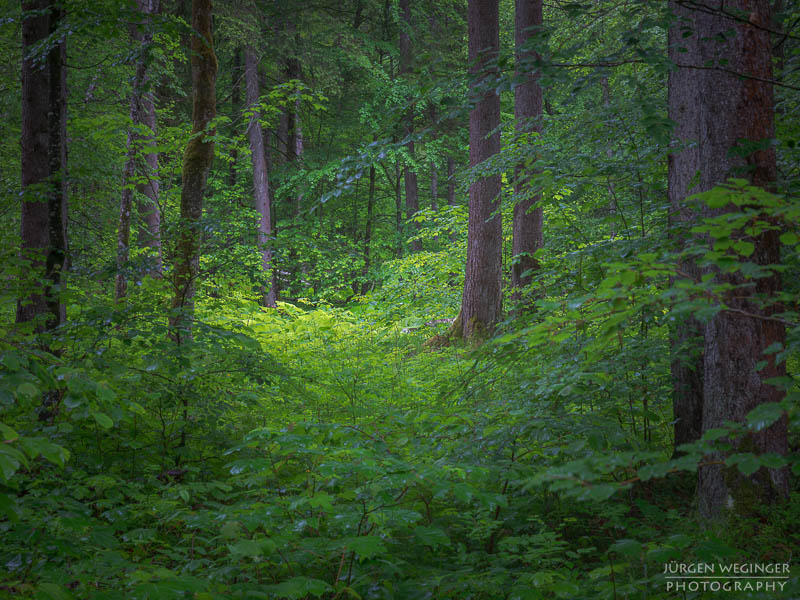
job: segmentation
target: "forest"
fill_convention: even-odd
[[[0,0],[0,598],[47,600],[308,600],[534,600],[799,599],[800,589],[800,3],[779,0]]]

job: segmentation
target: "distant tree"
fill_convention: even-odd
[[[276,307],[276,291],[272,269],[272,250],[270,245],[272,233],[271,198],[267,158],[262,127],[259,120],[260,112],[257,107],[260,96],[257,57],[252,47],[247,47],[244,52],[245,64],[246,98],[248,110],[253,111],[248,124],[247,135],[250,147],[253,172],[254,196],[254,205],[260,216],[257,240],[261,257],[261,267],[264,275],[269,274],[269,283],[261,287],[261,299],[264,307]]]
[[[139,210],[144,222],[144,229],[141,236],[144,245],[154,248],[155,255],[151,273],[157,276],[161,274],[160,214],[158,204],[159,183],[157,178],[158,154],[152,151],[145,151],[143,165],[140,155],[143,144],[153,145],[155,141],[156,117],[153,93],[148,89],[149,81],[147,70],[148,59],[147,55],[153,36],[149,20],[158,10],[159,0],[137,0],[137,7],[144,19],[143,29],[135,25],[131,28],[131,36],[141,53],[136,65],[130,102],[130,117],[133,128],[128,132],[126,164],[124,168],[117,239],[117,272],[115,284],[115,297],[118,301],[126,295],[127,287],[126,267],[129,260],[132,211],[135,190],[146,200],[138,202]],[[142,133],[141,128],[145,128],[150,131]]]
[[[519,134],[541,131],[540,121],[542,114],[542,89],[538,82],[539,76],[537,72],[530,70],[530,63],[536,58],[536,54],[527,47],[537,28],[543,24],[542,0],[515,0],[515,29],[517,74],[523,80],[515,89],[515,109],[516,129]],[[530,167],[521,164],[516,168],[515,185],[515,199],[513,218],[513,226],[511,284],[518,290],[529,285],[532,279],[533,271],[538,268],[538,262],[532,255],[543,246],[543,208],[536,205],[542,197],[531,189]]]
[[[459,333],[468,338],[475,336],[479,338],[487,334],[499,320],[501,315],[502,251],[502,226],[500,213],[500,175],[492,175],[478,179],[470,185],[467,259],[460,317],[454,324],[455,333]],[[468,0],[468,50],[472,79],[471,90],[477,97],[470,114],[470,164],[473,168],[500,152],[500,99],[490,81],[496,74],[496,59],[499,48],[499,0]]]
[[[770,3],[766,0],[735,0],[722,4],[708,0],[697,2],[672,1],[670,5],[676,18],[670,34],[671,56],[676,65],[669,82],[670,117],[677,123],[677,136],[681,142],[694,142],[695,146],[676,153],[670,161],[669,180],[670,198],[679,219],[695,219],[699,216],[686,211],[683,202],[684,194],[708,190],[732,176],[745,177],[753,184],[768,189],[773,188],[777,173],[775,149],[769,142],[774,136],[774,116]],[[777,364],[774,354],[765,357],[764,351],[773,344],[785,342],[784,326],[770,316],[775,309],[763,309],[755,295],[773,297],[781,289],[778,274],[747,282],[741,273],[715,273],[716,281],[732,287],[724,296],[722,309],[705,327],[701,372],[696,359],[676,370],[677,418],[684,421],[684,431],[675,431],[686,439],[696,437],[698,385],[702,382],[702,432],[722,426],[725,421],[743,422],[747,413],[762,403],[781,401],[783,393],[766,381],[785,373],[785,364]],[[761,469],[749,478],[728,467],[714,465],[700,467],[698,491],[700,510],[707,517],[718,515],[727,505],[737,507],[743,496],[752,498],[754,492],[764,501],[788,495],[788,474],[785,469]],[[787,422],[785,416],[766,430],[750,433],[743,443],[752,452],[787,453]],[[778,231],[769,231],[747,239],[755,248],[749,260],[761,266],[780,263]],[[697,335],[697,324],[685,323],[681,336]],[[734,209],[730,206],[705,212],[709,217]],[[693,374],[680,375],[682,368],[696,369]],[[748,19],[736,18],[743,13]]]
[[[400,75],[406,77],[406,83],[409,84],[409,77],[413,70],[413,52],[410,33],[413,29],[410,0],[400,0],[399,5],[402,22],[399,29]],[[406,218],[411,220],[419,210],[419,197],[417,173],[410,165],[406,164],[403,170],[405,193]],[[411,105],[403,114],[403,133],[407,138],[414,133],[414,109]],[[412,139],[406,143],[406,149],[412,161],[415,155],[415,145]],[[413,240],[410,245],[413,252],[421,251],[422,247],[421,240]],[[417,222],[413,221],[415,233],[419,231],[421,225]]]
[[[194,309],[194,302],[199,266],[201,234],[200,223],[208,175],[214,156],[213,131],[208,130],[216,114],[216,84],[217,62],[214,50],[212,31],[212,9],[211,0],[192,0],[192,24],[191,59],[193,107],[192,114],[193,125],[191,137],[184,152],[181,195],[180,226],[176,248],[174,275],[175,293],[172,304],[173,314],[170,320],[172,335],[178,342],[191,338]]]

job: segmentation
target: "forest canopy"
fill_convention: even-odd
[[[0,593],[0,598],[63,599],[549,599],[798,598],[800,531],[800,6],[784,0],[307,0],[0,0]]]

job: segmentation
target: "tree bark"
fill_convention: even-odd
[[[481,338],[489,334],[501,316],[502,250],[502,238],[500,209],[500,175],[493,175],[479,179],[472,184],[469,191],[469,214],[467,260],[460,318],[462,335],[466,338]],[[468,0],[469,58],[472,77],[471,91],[479,97],[470,114],[470,166],[475,167],[500,151],[500,100],[491,81],[487,84],[485,80],[494,76],[497,68],[491,64],[499,52],[499,0]]]
[[[771,145],[749,153],[737,148],[742,140],[753,144],[774,138],[774,108],[772,84],[772,50],[769,30],[772,22],[768,0],[736,0],[726,3],[726,11],[741,11],[749,16],[749,22],[734,21],[719,13],[719,3],[707,1],[684,6],[682,2],[672,2],[672,8],[692,32],[692,41],[671,39],[678,46],[691,44],[696,56],[676,52],[677,74],[670,82],[675,89],[687,88],[685,96],[671,98],[675,103],[673,114],[698,131],[696,163],[682,163],[682,178],[675,185],[692,180],[699,169],[698,190],[707,190],[729,177],[745,177],[758,187],[773,188],[777,172],[775,150]],[[717,282],[737,286],[736,291],[727,293],[723,299],[725,306],[704,328],[702,432],[719,427],[726,421],[743,422],[747,413],[760,404],[781,401],[784,393],[764,381],[785,374],[785,364],[775,364],[774,355],[766,357],[763,351],[772,344],[785,341],[785,331],[780,323],[766,319],[776,310],[760,308],[753,295],[772,297],[780,290],[780,278],[775,275],[748,282],[740,273],[726,274],[716,273]],[[787,469],[763,469],[746,478],[733,467],[710,465],[700,468],[698,491],[700,513],[706,517],[718,516],[725,507],[744,510],[748,501],[766,502],[789,494]],[[787,421],[785,416],[770,427],[739,440],[738,451],[787,453]],[[756,247],[749,260],[761,265],[776,264],[780,261],[778,231],[771,231],[748,239]],[[751,77],[745,78],[721,70],[690,68],[717,64],[720,58],[726,59],[725,68]],[[732,209],[725,208],[706,211],[712,216]],[[758,372],[757,365],[764,359],[767,365]],[[679,157],[670,165],[677,170]],[[692,96],[700,101],[690,105]]]
[[[374,163],[370,166],[369,181],[369,186],[366,223],[365,228],[363,256],[364,256],[364,265],[362,275],[364,280],[361,287],[361,294],[365,295],[369,288],[367,280],[371,263],[371,253],[372,225],[374,212],[375,190],[375,178],[376,176]]]
[[[176,249],[174,282],[175,294],[172,304],[173,313],[170,319],[171,336],[178,342],[191,339],[194,313],[194,300],[199,269],[200,243],[201,238],[200,225],[208,174],[214,157],[213,131],[207,131],[216,114],[216,85],[217,62],[214,50],[212,32],[212,11],[211,0],[192,0],[192,26],[196,35],[192,35],[191,52],[193,109],[192,113],[193,123],[192,134],[184,153],[181,196],[180,227]]]
[[[22,73],[21,183],[23,192],[21,204],[21,256],[30,261],[31,272],[46,279],[45,287],[40,293],[35,291],[19,299],[15,318],[18,323],[35,321],[34,331],[42,332],[60,324],[62,316],[61,307],[57,297],[64,251],[63,218],[63,201],[60,177],[62,152],[61,93],[62,61],[60,44],[54,44],[44,61],[36,61],[30,52],[57,28],[59,15],[54,2],[46,0],[23,1],[22,44]]]
[[[533,254],[543,246],[543,207],[537,206],[542,196],[530,189],[531,178],[525,165],[518,165],[515,171],[515,200],[513,218],[513,226],[511,284],[517,290],[516,295],[531,283],[534,271],[540,267]],[[528,72],[524,64],[536,58],[536,54],[524,47],[543,23],[542,0],[515,0],[515,25],[516,59],[523,69],[518,69],[518,75],[523,78],[522,83],[515,88],[515,116],[517,133],[541,132],[542,102],[542,91],[538,82],[539,76],[538,72]]]
[[[690,223],[702,218],[703,214],[684,201],[690,195],[700,191],[699,181],[691,182],[701,167],[700,141],[703,137],[702,126],[704,115],[703,96],[703,73],[687,68],[678,68],[670,72],[668,82],[668,117],[676,123],[672,138],[681,150],[669,154],[668,162],[668,192],[671,222],[675,225]],[[702,430],[703,380],[703,326],[696,318],[688,316],[675,325],[671,334],[671,374],[673,386],[674,456],[680,455],[679,447],[683,444],[695,442],[700,438]],[[699,35],[692,24],[693,12],[673,2],[672,8],[677,17],[668,31],[669,59],[676,63],[703,65]],[[694,280],[700,280],[701,272],[695,261],[687,260],[681,262],[680,269]],[[696,34],[683,37],[689,26]],[[684,244],[686,240],[676,239],[677,244]]]
[[[412,20],[410,6],[410,0],[400,0],[399,4],[402,20],[399,36],[400,58],[400,75],[406,78],[406,83],[410,85],[409,78],[413,69],[412,64],[413,60],[410,33],[412,29]],[[406,207],[406,219],[412,220],[419,209],[419,197],[417,173],[406,163],[403,169]],[[403,115],[403,131],[406,138],[414,134],[414,109],[411,105]],[[413,141],[409,140],[406,144],[406,149],[412,162],[415,154],[415,146]],[[411,252],[417,252],[423,249],[421,240],[415,240],[410,243]],[[415,234],[419,232],[421,226],[417,221],[412,221]],[[410,96],[406,100],[411,101]]]
[[[231,64],[231,79],[232,83],[231,98],[231,112],[235,123],[241,118],[241,96],[242,54],[241,49],[238,47],[234,49]],[[238,152],[237,145],[233,143],[230,154],[230,163],[228,175],[228,185],[233,188],[236,184],[236,165],[238,158]]]
[[[161,275],[160,218],[158,203],[158,155],[153,152],[145,152],[143,169],[137,169],[141,147],[155,143],[156,114],[152,92],[147,89],[148,81],[146,53],[152,41],[152,31],[131,27],[131,37],[141,47],[142,55],[137,63],[130,100],[130,116],[132,127],[128,134],[126,163],[124,167],[117,240],[117,273],[115,283],[115,300],[119,301],[127,295],[127,267],[129,260],[132,211],[135,189],[148,200],[137,202],[139,211],[143,219],[144,227],[139,236],[145,246],[151,247],[156,252],[150,273],[155,276]],[[150,18],[158,12],[158,0],[137,0],[138,8],[148,28]],[[149,133],[141,134],[142,127],[149,129]]]
[[[248,139],[250,147],[253,172],[254,198],[255,207],[260,216],[257,240],[261,258],[261,266],[264,276],[269,276],[269,284],[262,285],[261,292],[262,305],[266,307],[276,307],[276,294],[272,269],[272,252],[270,239],[272,235],[271,204],[269,177],[263,133],[259,120],[260,113],[256,110],[251,117],[248,128]],[[258,103],[260,95],[258,76],[258,63],[253,49],[248,47],[245,51],[246,101],[250,111]]]

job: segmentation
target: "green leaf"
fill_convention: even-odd
[[[242,540],[234,544],[228,545],[228,548],[233,555],[255,559],[262,556],[272,554],[277,548],[275,542],[268,538],[263,538],[255,540]]]
[[[746,419],[750,428],[756,431],[760,431],[770,426],[778,420],[784,413],[784,407],[779,403],[764,403],[759,405],[747,414]]]
[[[642,544],[636,540],[628,539],[622,539],[614,543],[610,548],[610,550],[614,551],[621,555],[628,556],[637,556],[641,554],[642,550]]]
[[[0,423],[0,435],[1,433],[4,441],[9,442],[16,441],[20,436],[12,429],[1,422]]]
[[[109,429],[113,427],[114,424],[112,419],[107,415],[101,412],[97,411],[93,411],[92,414],[98,424],[105,429]]]
[[[73,598],[72,594],[57,584],[44,582],[46,583],[40,583],[36,590],[34,597],[37,600],[70,600]]]
[[[291,600],[299,600],[309,595],[320,597],[325,593],[332,590],[331,586],[324,581],[303,576],[299,576],[271,587],[271,589],[278,598],[288,598]]]
[[[388,551],[381,538],[377,536],[358,536],[360,537],[348,538],[345,542],[345,546],[350,550],[355,552],[363,559],[367,559],[384,554]]]

